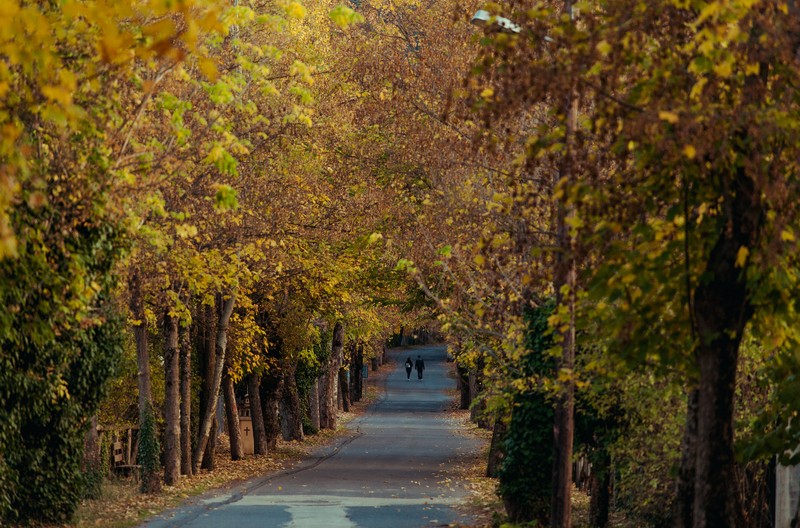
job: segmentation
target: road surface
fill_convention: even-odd
[[[444,411],[451,399],[445,391],[454,387],[454,380],[447,375],[446,348],[438,345],[395,350],[387,367],[392,369],[385,381],[383,395],[366,413],[349,424],[352,434],[337,444],[321,450],[292,469],[249,481],[235,488],[207,495],[186,506],[166,512],[144,525],[149,528],[175,527],[198,528],[267,528],[271,527],[326,528],[412,528],[470,523],[470,518],[461,517],[452,507],[466,497],[462,485],[448,481],[443,472],[451,469],[457,460],[479,449],[479,443],[457,432],[455,424],[449,422]],[[423,357],[426,367],[423,380],[417,380],[416,371],[408,381],[402,364],[408,355]]]

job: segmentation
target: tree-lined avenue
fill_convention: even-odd
[[[146,524],[147,528],[176,527],[192,528],[234,526],[239,528],[258,527],[398,527],[445,526],[458,521],[465,522],[452,507],[465,497],[462,484],[452,484],[445,473],[478,446],[476,441],[458,433],[445,412],[452,397],[446,391],[454,386],[443,345],[392,350],[393,368],[383,385],[383,395],[364,415],[347,425],[352,433],[335,446],[323,448],[291,470],[249,481],[234,489],[210,494],[192,504],[173,510]],[[418,381],[414,373],[408,381],[401,365],[407,355],[422,355],[426,365],[424,380]]]

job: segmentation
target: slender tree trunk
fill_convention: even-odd
[[[460,409],[465,410],[470,408],[471,400],[471,395],[469,379],[469,371],[467,368],[457,365],[457,371],[458,375],[457,379],[457,383],[460,394]]]
[[[137,375],[140,424],[144,421],[145,412],[152,404],[151,375],[149,361],[148,337],[145,319],[143,295],[139,270],[134,270],[131,275],[129,287],[130,291],[130,309],[135,322],[133,328],[136,346],[137,355],[138,377]]]
[[[180,407],[181,447],[181,474],[192,477],[191,450],[191,412],[192,402],[191,383],[192,379],[191,358],[191,347],[188,328],[183,331],[181,342],[180,375],[181,409]]]
[[[324,382],[324,393],[321,399],[320,419],[322,428],[335,430],[337,426],[337,402],[339,397],[337,388],[339,383],[338,378],[342,356],[344,330],[341,322],[336,322],[333,332],[331,356]]]
[[[178,319],[166,313],[164,319],[164,340],[165,344],[164,355],[165,387],[164,416],[165,420],[164,441],[164,480],[167,485],[175,485],[180,477],[180,357],[178,339]]]
[[[254,455],[266,455],[268,451],[263,411],[260,394],[261,378],[258,374],[251,374],[247,377],[248,391],[250,398],[251,416],[253,428],[254,442]]]
[[[562,334],[562,355],[559,362],[559,369],[570,374],[555,399],[554,428],[553,490],[551,501],[551,528],[568,528],[572,527],[571,508],[572,464],[574,433],[574,382],[572,378],[575,362],[575,299],[577,283],[575,253],[575,240],[569,233],[567,225],[567,216],[574,216],[574,210],[567,210],[567,204],[557,200],[556,227],[559,249],[556,259],[554,278],[554,289],[556,293],[558,306],[567,306],[569,321],[566,329]],[[566,113],[565,148],[558,177],[569,185],[574,181],[572,153],[574,149],[574,137],[577,124],[578,98],[574,83],[566,97],[564,109]],[[564,0],[564,13],[572,19],[574,15],[573,0]],[[568,291],[565,298],[563,291],[566,285]]]
[[[235,301],[235,294],[231,293],[228,299],[223,300],[222,295],[217,295],[217,304],[223,305],[217,323],[216,348],[217,354],[215,361],[214,377],[205,412],[201,422],[197,445],[193,455],[193,470],[197,472],[210,437],[213,416],[216,410],[225,361],[225,354],[227,342],[227,332],[229,321]]]
[[[238,407],[235,396],[234,383],[227,371],[223,375],[222,385],[225,404],[226,418],[230,443],[230,452],[232,460],[241,460],[244,456],[243,448],[238,413]]]
[[[284,363],[284,381],[282,395],[282,414],[286,423],[286,428],[284,432],[284,439],[288,441],[292,440],[303,441],[304,435],[302,421],[302,412],[298,390],[295,375],[297,364],[293,362],[288,361]]]
[[[348,366],[349,376],[348,380],[349,400],[351,404],[353,404],[358,401],[357,394],[357,386],[358,382],[356,370],[356,350],[354,345],[351,346],[349,355],[350,359]]]
[[[354,401],[357,402],[362,400],[364,392],[363,381],[364,351],[364,345],[359,341],[354,348],[355,354],[354,362],[355,370],[355,376],[354,380],[355,390],[354,392],[356,397]]]
[[[674,514],[675,528],[691,528],[693,524],[694,492],[697,456],[697,428],[699,389],[692,389],[689,393],[687,401],[687,412],[686,423],[681,448],[681,461],[676,492]]]
[[[138,270],[132,270],[130,277],[129,287],[130,295],[130,310],[135,321],[133,329],[136,345],[138,373],[137,381],[138,385],[139,423],[141,432],[147,434],[155,434],[154,428],[149,427],[153,420],[154,411],[152,403],[151,376],[149,361],[148,338],[144,309],[144,302],[140,275]],[[152,460],[142,465],[142,470],[140,490],[144,493],[153,493],[159,491],[161,487],[161,481],[158,475],[158,460]]]
[[[198,332],[198,346],[200,361],[200,370],[202,382],[199,398],[199,418],[206,416],[208,403],[211,399],[215,367],[215,315],[213,306],[202,305],[202,323]],[[212,425],[207,447],[203,454],[203,458],[201,467],[209,471],[213,471],[215,467],[215,452],[217,433],[216,408],[212,412]],[[198,424],[199,429],[202,424]],[[198,440],[200,435],[198,430]]]
[[[339,370],[339,391],[341,395],[342,404],[342,408],[344,412],[349,412],[350,408],[348,380],[347,379],[347,371],[344,367]]]

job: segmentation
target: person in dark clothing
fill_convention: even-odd
[[[418,357],[415,363],[415,367],[417,371],[418,377],[418,379],[422,380],[423,376],[423,372],[425,368],[424,362],[421,357],[421,356],[418,355]]]
[[[407,379],[410,380],[410,375],[413,367],[413,363],[410,357],[408,357],[405,363],[405,367],[407,374]]]

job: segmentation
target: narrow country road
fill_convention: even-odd
[[[456,426],[448,421],[444,412],[450,400],[445,391],[454,387],[454,380],[448,376],[445,347],[437,345],[393,351],[384,394],[365,414],[349,424],[353,434],[335,446],[324,449],[291,470],[249,481],[233,489],[207,496],[192,504],[165,513],[144,525],[152,528],[171,527],[204,528],[208,527],[255,528],[281,527],[326,528],[362,527],[387,528],[412,528],[468,523],[452,507],[466,495],[462,486],[447,481],[442,472],[480,446],[478,442],[456,432]],[[426,368],[423,381],[417,380],[415,371],[408,382],[402,365],[407,356],[423,356]]]

